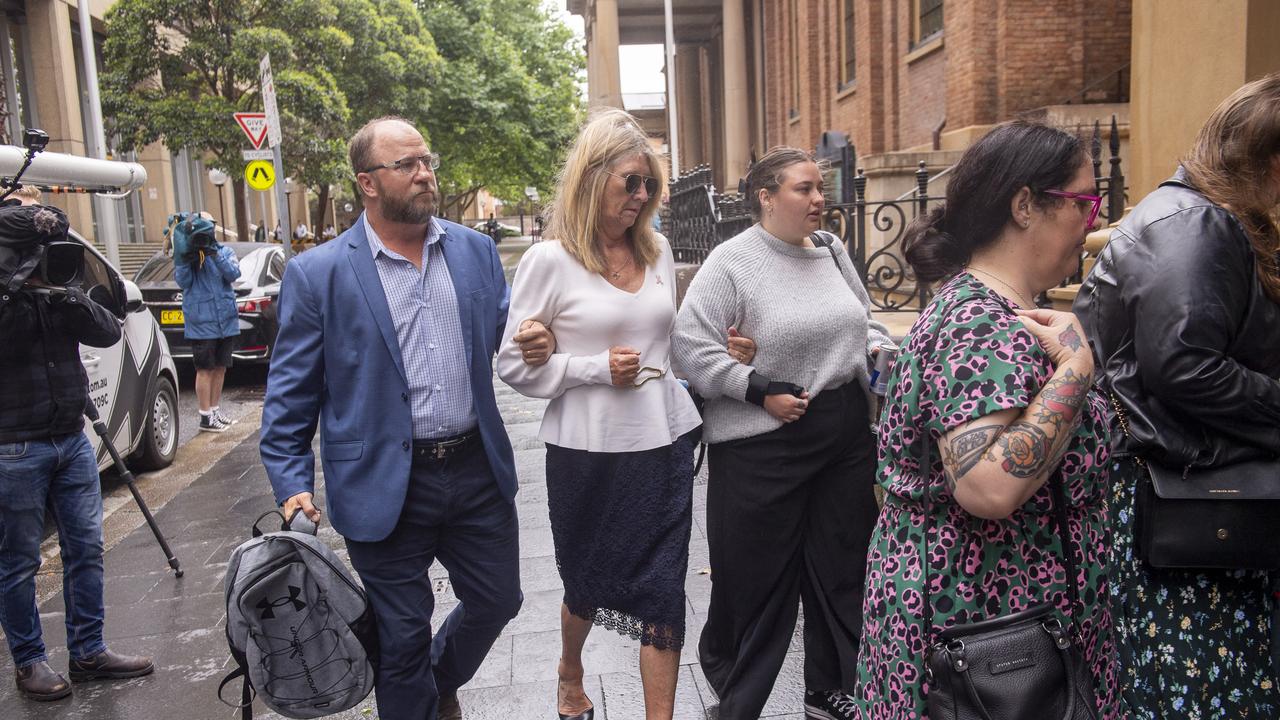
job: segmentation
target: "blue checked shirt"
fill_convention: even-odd
[[[420,271],[408,260],[385,246],[366,218],[365,228],[396,331],[408,382],[415,439],[445,438],[470,431],[477,425],[456,294],[440,243],[442,229],[433,217],[427,232]]]

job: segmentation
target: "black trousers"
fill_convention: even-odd
[[[720,699],[720,718],[727,720],[757,719],[771,691],[793,635],[800,599],[804,604],[804,671],[806,687],[813,690],[853,690],[861,627],[866,554],[877,511],[873,490],[877,453],[869,425],[867,397],[855,382],[816,395],[802,419],[763,435],[710,445],[707,513],[712,585],[709,613],[699,643],[699,658],[705,675]]]
[[[523,599],[519,586],[518,524],[514,505],[501,495],[479,440],[445,459],[414,456],[404,509],[391,535],[377,543],[346,540],[349,556],[369,596],[378,625],[381,661],[375,687],[379,716],[385,720],[435,720],[438,696],[454,692],[471,679],[507,622],[517,614]],[[428,569],[437,558],[448,571],[449,580],[459,601],[433,637],[431,623],[435,600]]]

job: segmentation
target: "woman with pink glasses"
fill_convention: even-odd
[[[1078,137],[1043,125],[1019,121],[999,125],[967,150],[952,172],[944,203],[907,227],[905,255],[921,282],[938,282],[935,296],[906,337],[893,367],[879,429],[879,479],[886,498],[868,552],[863,632],[854,699],[864,720],[928,718],[930,685],[924,668],[929,649],[947,628],[1000,618],[1046,603],[1063,627],[1071,627],[1090,669],[1100,718],[1119,718],[1105,568],[1108,546],[1104,509],[1108,486],[1108,434],[1103,396],[1092,390],[1094,359],[1073,314],[1037,309],[1035,298],[1079,269],[1081,250],[1098,210],[1090,157]]]

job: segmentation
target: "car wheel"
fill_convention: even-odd
[[[176,456],[179,434],[179,418],[176,393],[170,380],[161,376],[156,382],[154,389],[147,405],[148,412],[143,435],[134,463],[139,471],[149,471],[161,469],[170,465]]]

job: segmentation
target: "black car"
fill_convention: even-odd
[[[232,356],[239,361],[268,363],[278,330],[277,305],[285,264],[283,247],[275,244],[245,242],[224,243],[236,253],[242,275],[233,285],[237,300],[240,333]],[[144,302],[154,315],[168,341],[173,357],[187,359],[192,357],[191,343],[184,335],[184,321],[182,309],[182,292],[175,280],[173,259],[163,253],[155,253],[136,274],[134,280],[141,290]]]

